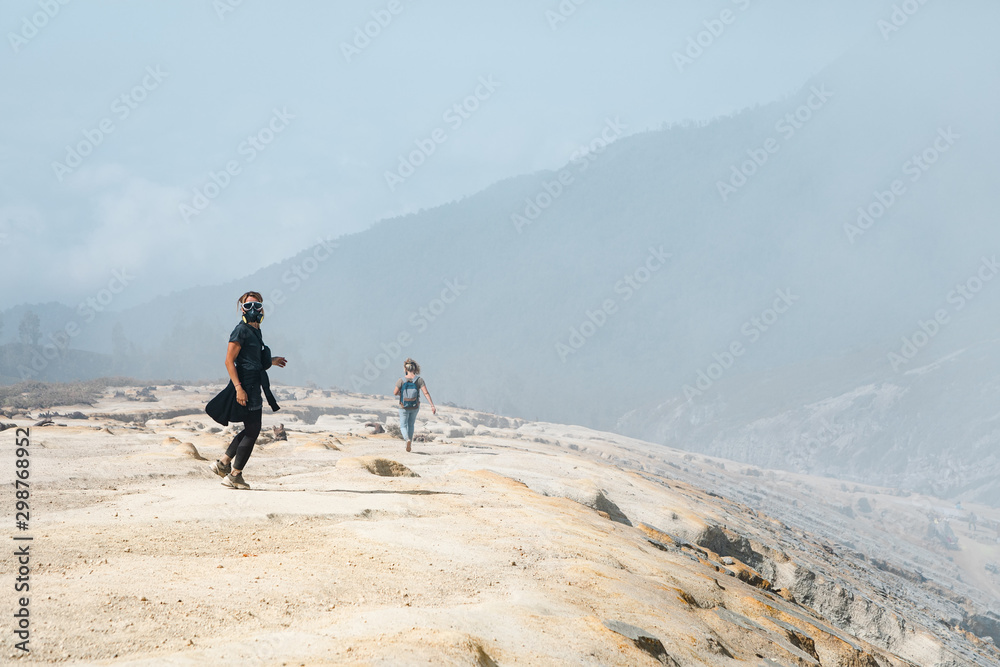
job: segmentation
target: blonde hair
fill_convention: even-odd
[[[407,358],[404,363],[404,371],[409,372],[412,370],[413,373],[418,374],[420,373],[420,366],[416,361],[411,358]]]
[[[253,297],[257,299],[257,301],[263,303],[263,299],[262,295],[258,292],[254,291],[248,291],[241,296],[238,300],[238,305],[242,305],[249,297]]]

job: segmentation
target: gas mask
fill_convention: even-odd
[[[259,323],[263,320],[264,315],[263,310],[263,304],[260,302],[246,302],[241,305],[243,323],[244,322],[248,324]]]

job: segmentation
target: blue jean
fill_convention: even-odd
[[[403,440],[411,441],[413,437],[416,417],[420,408],[410,409],[399,408],[399,413],[400,429]]]

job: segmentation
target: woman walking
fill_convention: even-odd
[[[223,478],[222,484],[231,488],[246,490],[250,488],[242,476],[242,472],[249,458],[261,429],[263,405],[262,390],[272,411],[280,410],[271,391],[266,370],[272,366],[284,367],[288,361],[282,357],[272,357],[269,348],[263,343],[260,325],[264,315],[261,293],[249,291],[238,299],[238,308],[242,318],[230,336],[225,363],[231,382],[206,406],[206,412],[224,427],[230,422],[242,422],[244,427],[233,439],[223,456],[211,464],[211,471]]]
[[[431,406],[432,414],[436,414],[436,409],[423,379],[419,377],[420,367],[411,357],[404,362],[404,369],[405,375],[397,381],[393,394],[400,397],[399,405],[400,429],[403,438],[406,442],[406,451],[410,453],[416,418],[419,409],[419,393],[421,389]]]

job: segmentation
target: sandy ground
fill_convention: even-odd
[[[56,425],[32,428],[30,535],[30,654],[15,649],[12,633],[5,633],[2,657],[23,664],[75,663],[139,665],[270,664],[435,665],[538,665],[923,664],[913,656],[939,656],[941,643],[931,630],[915,626],[894,653],[837,628],[834,620],[778,590],[732,576],[747,566],[686,542],[715,524],[762,535],[775,525],[751,508],[710,495],[689,480],[649,472],[669,463],[711,483],[684,454],[585,429],[519,422],[490,427],[473,423],[488,416],[448,407],[429,423],[422,410],[417,429],[436,438],[407,453],[398,438],[370,434],[364,423],[391,415],[391,403],[371,398],[284,388],[281,414],[265,410],[265,430],[281,421],[289,440],[258,445],[244,473],[252,491],[226,489],[207,467],[231,439],[199,411],[218,387],[155,388],[156,402],[142,403],[109,396],[94,406],[65,406],[59,412],[83,411],[89,420],[55,418]],[[615,621],[635,626],[663,645],[649,647],[607,627]],[[4,483],[13,482],[13,432],[2,431]],[[17,597],[12,591],[0,601],[3,616],[11,620]],[[309,423],[308,407],[341,411]],[[14,586],[14,561],[8,557],[4,586]],[[970,650],[1000,656],[973,638]],[[988,544],[973,559],[991,558]]]

